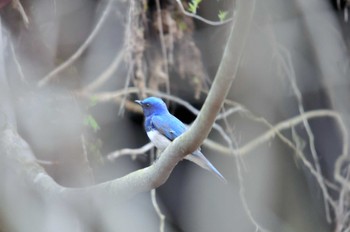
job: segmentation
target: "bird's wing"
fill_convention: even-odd
[[[161,134],[165,136],[170,140],[172,141],[183,133],[187,130],[187,127],[178,119],[169,113],[170,114],[162,115],[156,115],[152,117],[152,121],[151,122],[154,128],[156,128]]]

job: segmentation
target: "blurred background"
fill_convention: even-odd
[[[14,106],[19,133],[29,145],[39,162],[56,182],[65,187],[84,187],[118,178],[141,168],[149,166],[156,157],[156,152],[152,149],[136,154],[120,152],[125,148],[137,149],[150,142],[143,128],[143,117],[140,108],[132,101],[156,94],[166,101],[171,112],[184,122],[190,125],[197,113],[184,102],[199,110],[204,102],[220,63],[234,18],[237,2],[228,0],[208,1],[144,0],[140,1],[76,0],[0,0],[1,37],[0,74],[6,76],[11,90],[11,102]],[[297,0],[289,1],[267,0],[256,2],[253,20],[238,73],[221,113],[227,113],[210,135],[209,139],[224,150],[205,143],[201,150],[229,182],[226,186],[208,172],[187,161],[180,162],[164,185],[156,189],[158,205],[165,216],[165,231],[203,232],[208,231],[274,231],[287,232],[336,231],[350,231],[349,206],[349,189],[335,179],[335,162],[342,152],[344,136],[335,118],[322,114],[310,120],[287,126],[279,135],[270,136],[257,146],[249,144],[277,124],[309,111],[325,109],[341,114],[347,132],[350,127],[350,64],[349,60],[350,30],[348,19],[349,0]],[[160,231],[160,221],[149,192],[140,194],[127,201],[115,202],[111,199],[95,199],[88,213],[79,206],[41,196],[24,184],[16,185],[17,179],[8,171],[1,171],[0,218],[0,231]],[[348,163],[344,163],[340,174],[349,177]],[[188,14],[197,14],[210,22],[194,18]],[[292,147],[282,140],[281,135],[292,143]],[[307,165],[317,172],[316,177]]]

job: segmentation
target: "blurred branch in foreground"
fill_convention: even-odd
[[[106,194],[111,194],[119,199],[128,198],[139,192],[146,191],[155,188],[164,183],[177,163],[187,154],[196,149],[204,140],[208,134],[214,122],[234,78],[236,74],[244,47],[247,34],[249,30],[254,7],[254,1],[240,1],[238,7],[237,20],[233,28],[218,72],[209,94],[201,111],[193,125],[185,134],[175,141],[164,152],[157,162],[149,167],[137,171],[118,179],[86,188],[76,189],[62,187],[54,182],[52,178],[33,160],[34,156],[25,141],[16,133],[15,126],[15,117],[11,108],[2,109],[2,112],[6,119],[3,124],[3,129],[1,135],[2,148],[6,148],[1,154],[2,164],[9,164],[26,178],[39,192],[53,196],[57,195],[69,199],[79,199],[83,196],[92,195],[99,193]],[[9,95],[10,91],[5,74],[1,76],[2,88],[2,93],[5,94],[2,103],[9,105]],[[6,45],[2,41],[1,46]],[[231,64],[233,60],[235,65]]]

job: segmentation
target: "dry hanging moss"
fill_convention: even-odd
[[[125,40],[127,44],[127,63],[131,65],[132,72],[130,72],[134,85],[140,90],[139,94],[142,98],[146,97],[145,89],[146,87],[156,91],[164,88],[167,92],[172,86],[176,85],[176,78],[180,78],[188,82],[193,90],[195,98],[199,98],[200,94],[205,82],[205,75],[200,51],[193,40],[194,23],[192,18],[184,15],[179,8],[176,1],[148,1],[144,0],[139,2],[135,1],[131,1],[128,17],[127,31]]]

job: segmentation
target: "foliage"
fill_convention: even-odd
[[[228,13],[228,11],[224,11],[220,10],[218,15],[218,19],[219,17],[220,21],[225,21],[223,20],[227,19]]]
[[[95,132],[97,132],[100,128],[100,127],[94,117],[90,114],[89,114],[85,116],[84,121],[84,125],[88,126]]]
[[[202,0],[191,0],[191,2],[189,4],[189,9],[188,9],[191,13],[196,14],[198,7]]]

